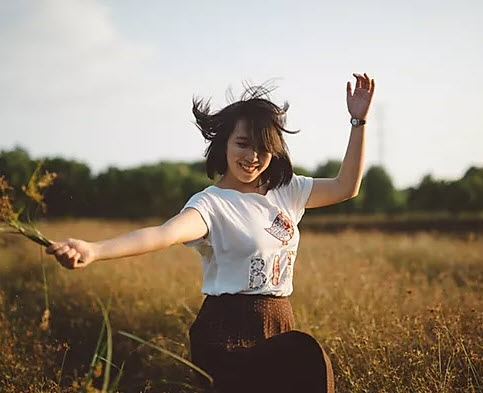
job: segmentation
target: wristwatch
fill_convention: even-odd
[[[366,121],[362,119],[352,118],[351,118],[350,122],[352,126],[357,127],[366,124]]]

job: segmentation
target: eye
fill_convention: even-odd
[[[237,143],[239,147],[243,147],[242,148],[249,146],[245,143]]]

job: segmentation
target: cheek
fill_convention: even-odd
[[[227,155],[229,155],[233,157],[238,156],[243,152],[243,149],[240,148],[235,145],[228,145],[227,148]]]
[[[263,165],[265,168],[269,166],[273,157],[271,156],[273,155],[270,155],[265,158],[264,159],[264,165]]]

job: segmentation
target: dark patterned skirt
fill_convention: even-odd
[[[207,296],[204,301],[196,319],[189,329],[191,356],[192,362],[208,372],[214,379],[214,392],[219,393],[258,392],[297,393],[334,392],[334,386],[332,366],[328,357],[316,339],[305,333],[295,330],[295,322],[293,312],[289,298],[270,295],[223,294],[219,296]]]

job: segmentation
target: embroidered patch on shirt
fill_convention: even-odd
[[[283,212],[279,212],[273,222],[270,228],[265,228],[266,231],[279,240],[282,241],[282,245],[287,245],[289,240],[293,237],[294,233],[294,227],[292,222],[289,217],[286,216]]]

